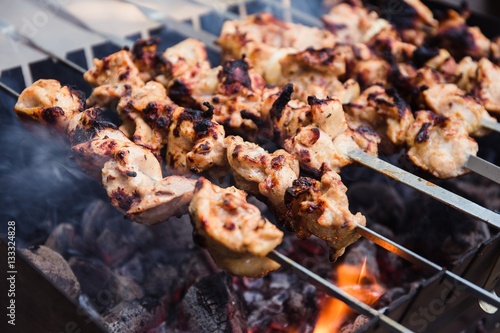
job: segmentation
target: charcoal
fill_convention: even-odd
[[[23,255],[25,255],[28,260],[45,274],[48,279],[52,281],[54,285],[55,285],[67,294],[71,299],[77,299],[81,292],[80,285],[75,275],[68,264],[60,254],[45,246],[35,246],[21,251]]]
[[[109,229],[104,229],[100,235],[97,238],[95,242],[99,253],[104,262],[108,263],[112,266],[117,266],[125,259],[133,253],[136,248],[134,242],[130,242],[127,238],[123,233],[119,233],[113,230]]]
[[[87,295],[94,304],[97,311],[102,312],[114,307],[120,302],[133,300],[144,296],[144,291],[131,277],[121,276],[116,274],[106,265],[100,261],[74,257],[69,260],[70,265],[81,284],[83,293]]]
[[[141,254],[137,254],[130,259],[120,265],[115,271],[116,274],[122,276],[127,276],[131,278],[136,282],[140,284],[144,281],[144,275],[143,260],[144,260]]]
[[[81,251],[83,246],[80,241],[76,234],[74,226],[68,223],[61,223],[53,229],[51,233],[45,242],[45,246],[57,252],[67,260],[70,256]]]
[[[201,333],[206,332],[246,332],[245,320],[238,296],[233,290],[231,286],[231,280],[226,273],[221,272],[204,278],[189,288],[184,297],[181,304],[182,322],[180,328],[188,331]]]
[[[172,266],[159,263],[149,268],[148,273],[145,277],[143,284],[144,291],[148,295],[170,295],[172,290],[174,290],[174,282],[179,276],[177,269]]]
[[[112,333],[128,333],[145,332],[151,328],[157,327],[164,319],[165,315],[162,305],[153,299],[147,298],[133,300],[122,302],[107,313],[103,318],[104,326]]]
[[[400,287],[397,287],[386,290],[385,293],[375,302],[374,307],[378,309],[381,308],[385,307],[389,305],[394,301],[404,295],[408,292],[405,288]]]
[[[366,324],[369,320],[370,319],[366,316],[364,315],[360,315],[358,316],[357,316],[354,322],[354,323],[348,325],[344,327],[340,330],[340,333],[347,333],[356,332]]]

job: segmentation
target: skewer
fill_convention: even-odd
[[[474,155],[470,155],[467,160],[465,164],[466,168],[491,180],[495,182],[500,184],[500,168],[494,164],[493,164]]]
[[[348,153],[350,158],[359,163],[411,187],[431,197],[473,217],[488,223],[496,228],[500,228],[500,215],[452,192],[412,174],[389,163],[371,155],[360,150],[354,150]]]

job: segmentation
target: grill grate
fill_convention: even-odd
[[[196,0],[190,4],[190,9],[196,8],[196,14],[173,18],[167,14],[168,9],[151,6],[134,1],[103,1],[108,5],[130,5],[142,12],[147,19],[136,32],[128,30],[124,36],[117,36],[112,32],[95,29],[73,15],[65,15],[60,8],[52,13],[58,24],[71,27],[88,37],[76,47],[63,43],[54,48],[44,42],[42,38],[32,38],[15,31],[23,31],[11,24],[0,21],[0,29],[4,38],[0,39],[0,47],[7,48],[10,53],[26,55],[26,58],[9,56],[9,61],[0,61],[0,66],[2,87],[12,95],[39,78],[51,77],[58,79],[64,83],[83,83],[80,72],[88,67],[94,57],[101,58],[125,45],[130,45],[132,40],[142,37],[162,35],[160,48],[165,48],[174,44],[186,37],[195,37],[210,45],[220,31],[223,21],[267,10],[282,19],[314,26],[321,26],[321,21],[316,18],[317,13],[305,11],[302,7],[298,9],[288,0],[278,1],[221,1],[208,5]],[[472,251],[451,271],[441,270],[418,289],[394,303],[384,312],[388,317],[415,331],[432,328],[438,330],[449,324],[456,314],[465,312],[478,304],[475,299],[466,289],[498,305],[499,300],[478,286],[482,286],[488,290],[494,289],[500,269],[498,262],[500,255],[500,237],[498,233],[479,248]],[[362,330],[370,332],[381,332],[388,327],[400,331],[405,330],[395,323],[378,314],[377,310],[369,309],[350,297],[346,298],[341,296],[346,303],[360,312],[375,316]],[[422,319],[415,310],[421,304],[429,306],[440,303],[439,315]],[[407,250],[406,257],[419,263],[423,262],[432,268],[439,270],[439,266],[422,258]],[[219,61],[218,50],[215,46],[208,49],[213,65]],[[284,263],[287,259],[273,253],[273,258]],[[465,285],[457,282],[457,277],[453,274],[463,277]],[[21,1],[26,8],[34,5],[28,1]],[[304,8],[320,8],[319,2],[316,6],[308,5]],[[14,100],[10,99],[6,103],[9,108]],[[323,286],[331,293],[333,288]],[[380,235],[374,233],[376,238],[380,239]],[[339,296],[338,290],[333,294]],[[19,77],[23,78],[21,83]]]

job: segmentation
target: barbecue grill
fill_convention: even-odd
[[[201,1],[170,3],[166,4],[129,1],[101,1],[98,5],[121,14],[111,18],[93,19],[94,12],[86,12],[76,5],[53,1],[41,6],[34,1],[23,0],[14,8],[7,9],[5,14],[0,15],[0,43],[4,52],[0,54],[1,78],[0,104],[5,122],[14,122],[12,112],[16,94],[39,78],[55,78],[66,84],[74,85],[89,95],[89,90],[82,78],[82,71],[86,70],[94,57],[101,58],[126,46],[130,47],[135,39],[153,36],[161,36],[159,49],[164,49],[188,37],[198,38],[208,46],[209,57],[214,65],[220,61],[219,49],[213,43],[225,19],[233,19],[262,11],[269,11],[281,19],[314,26],[323,26],[318,17],[320,4],[310,5],[292,1],[227,1],[205,4]],[[471,207],[463,205],[463,199],[458,197],[453,205],[458,209],[467,213],[478,214],[480,218],[491,226],[493,236],[461,257],[451,269],[446,269],[397,243],[366,227],[358,226],[358,233],[384,248],[433,273],[433,275],[408,294],[399,298],[381,311],[373,309],[345,293],[333,284],[276,251],[271,252],[270,257],[328,294],[341,300],[361,314],[367,315],[370,319],[360,330],[367,332],[404,331],[458,331],[481,318],[487,318],[485,325],[492,329],[499,318],[495,308],[500,305],[500,301],[492,291],[499,290],[500,256],[499,215],[470,202]],[[442,192],[416,176],[405,181],[389,164],[376,165],[363,154],[354,159],[374,169],[385,169],[386,174],[424,192],[429,192],[442,201],[454,200],[453,194]],[[17,274],[21,281],[21,272],[33,278],[37,287],[43,289],[47,282],[40,279],[39,271],[27,266]],[[60,299],[59,290],[47,287],[47,297]],[[9,210],[4,220],[15,218],[19,225],[24,222]],[[37,320],[43,320],[41,315],[29,314]],[[82,324],[79,320],[78,325],[95,325],[88,321]],[[22,241],[28,244],[37,242],[31,239]],[[88,330],[101,330],[97,324]],[[480,144],[489,144],[486,137]],[[437,8],[443,8],[438,4],[433,4]],[[56,31],[59,38],[53,38]],[[21,266],[24,258],[20,255]]]

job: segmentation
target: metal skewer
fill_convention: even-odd
[[[467,160],[464,166],[468,169],[489,179],[495,182],[500,184],[500,168],[494,164],[491,163],[474,155],[470,155]]]
[[[486,222],[495,227],[500,229],[500,215],[454,193],[436,185],[430,182],[367,153],[360,149],[354,150],[348,153],[349,157],[355,161],[385,175],[413,188],[421,192],[462,212]]]

